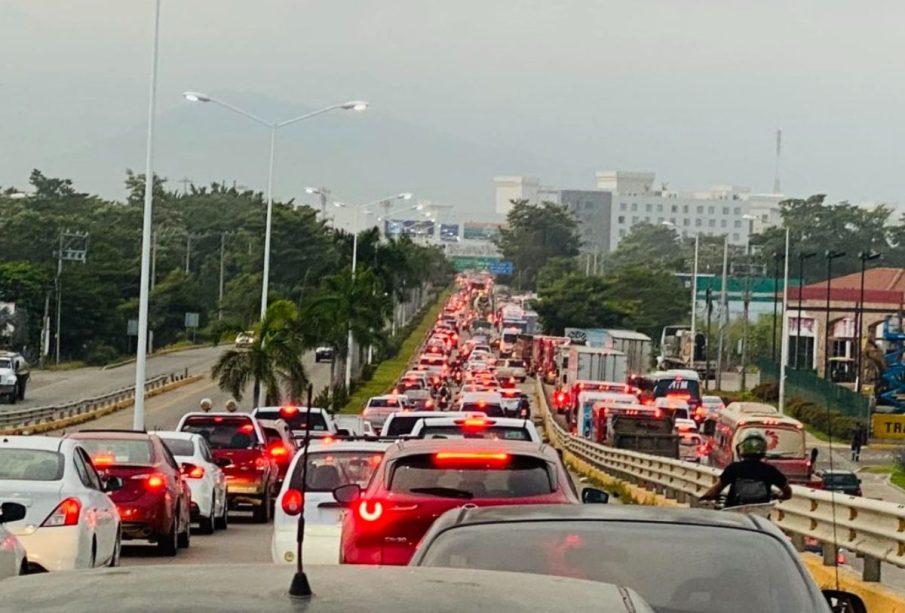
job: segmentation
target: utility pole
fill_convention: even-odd
[[[705,391],[709,391],[709,382],[710,378],[709,374],[709,370],[711,363],[710,343],[711,333],[711,321],[713,308],[712,297],[712,288],[708,285],[705,296],[706,304],[706,333],[705,356],[705,366],[704,385]]]
[[[219,278],[218,307],[218,320],[222,320],[223,312],[224,279],[225,274],[225,239],[226,233],[221,231],[220,238],[220,255]]]
[[[722,389],[723,353],[724,355],[724,339],[728,322],[728,308],[727,293],[728,271],[728,233],[724,240],[724,249],[722,269],[721,288],[719,302],[720,306],[719,329],[716,381],[717,389]]]
[[[87,254],[89,234],[64,230],[60,234],[57,254],[57,270],[55,281],[57,303],[56,308],[55,362],[59,365],[61,357],[61,324],[62,302],[62,283],[63,261],[72,261],[85,263]]]

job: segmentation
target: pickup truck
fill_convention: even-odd
[[[10,404],[14,404],[19,400],[24,400],[27,384],[30,377],[30,370],[28,364],[21,354],[7,351],[0,351],[0,398],[5,397]]]

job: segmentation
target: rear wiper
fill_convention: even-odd
[[[419,493],[450,498],[471,499],[475,496],[473,493],[468,491],[454,488],[441,487],[426,487],[409,489],[409,492],[414,493]]]

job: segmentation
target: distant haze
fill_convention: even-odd
[[[373,107],[361,116],[340,112],[286,129],[279,136],[276,194],[315,203],[303,190],[309,184],[329,186],[340,201],[357,202],[400,191],[456,207],[455,218],[493,218],[493,176],[525,173],[557,187],[592,188],[595,169],[652,170],[673,189],[694,189],[727,182],[769,192],[773,179],[774,131],[784,129],[783,191],[788,194],[829,193],[831,200],[899,202],[905,187],[899,156],[904,133],[905,2],[877,0],[867,4],[840,0],[762,0],[755,2],[700,0],[162,0],[157,170],[174,184],[185,176],[199,184],[223,179],[263,190],[266,178],[267,130],[211,105],[191,105],[180,99],[182,90],[205,90],[274,120],[345,99],[367,98]],[[152,0],[0,0],[0,186],[24,186],[31,168],[74,179],[80,189],[121,198],[126,167],[142,172]]]

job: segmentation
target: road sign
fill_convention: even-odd
[[[129,319],[127,322],[127,336],[138,336],[138,319]]]
[[[199,328],[199,313],[185,312],[185,328]]]
[[[513,266],[512,262],[508,261],[500,261],[491,263],[488,267],[488,271],[494,274],[499,275],[512,275],[513,271]]]

